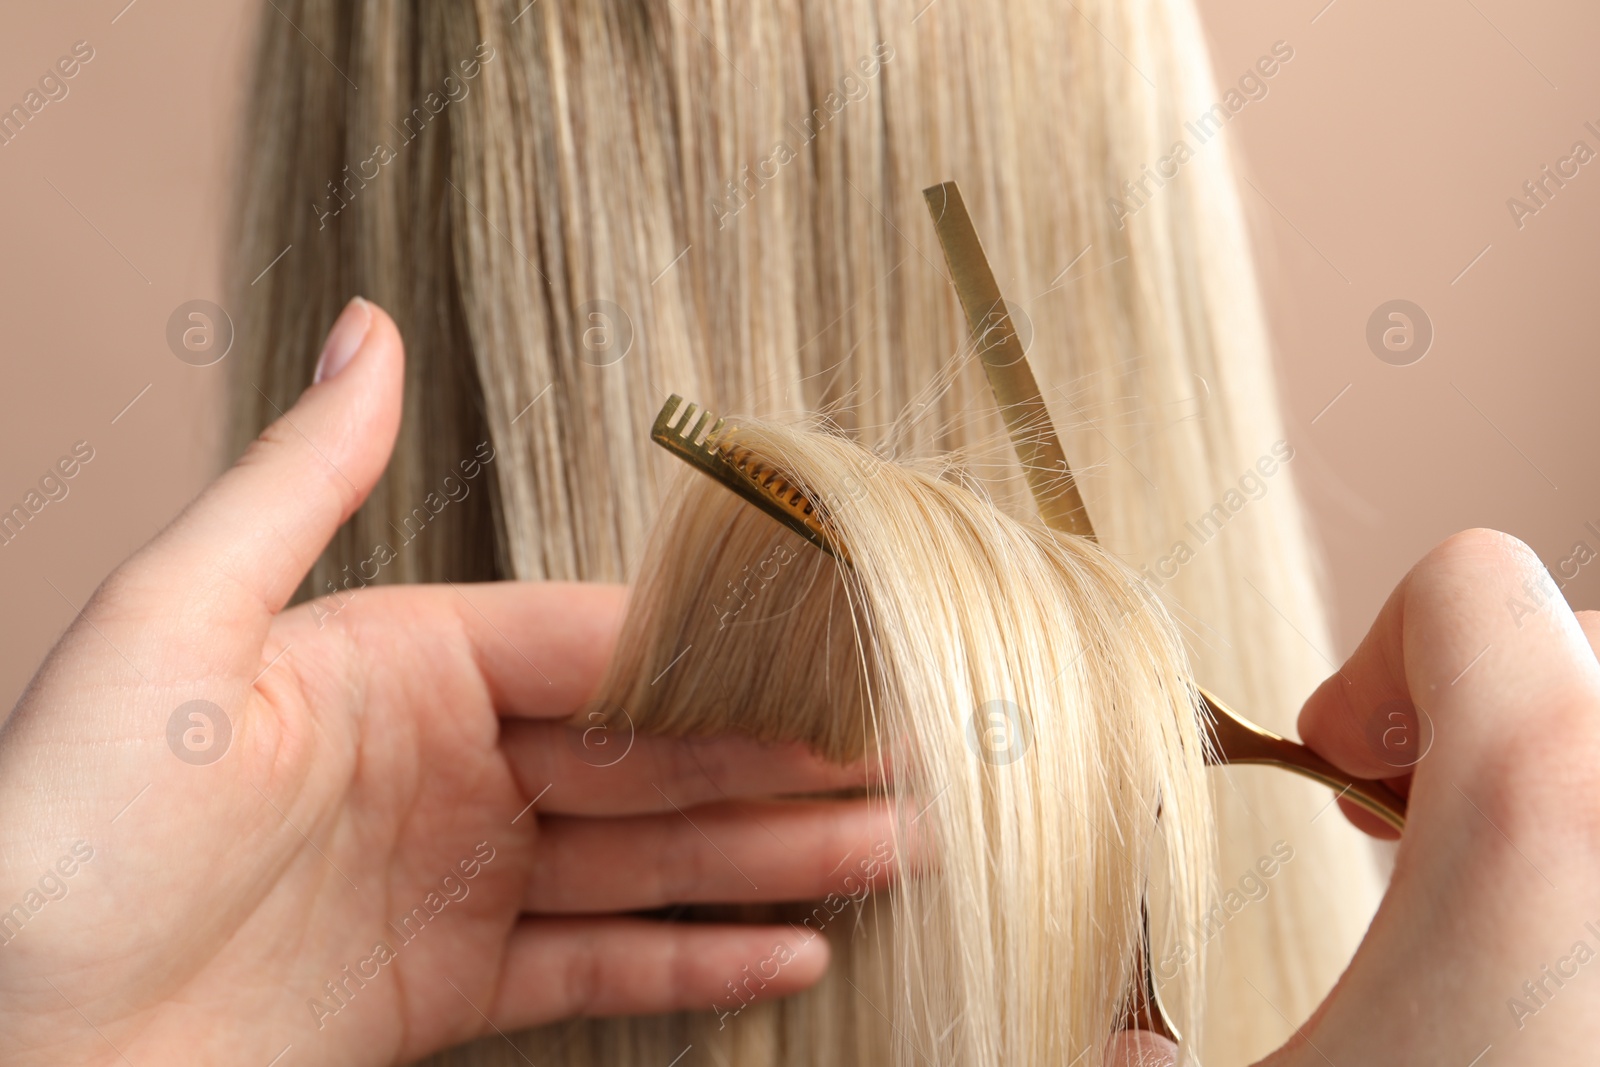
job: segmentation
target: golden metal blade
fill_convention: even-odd
[[[1095,535],[1074,478],[1012,320],[957,184],[949,181],[924,190],[924,195],[977,351],[1043,521],[1052,528],[1092,539]]]

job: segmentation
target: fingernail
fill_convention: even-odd
[[[372,318],[370,304],[359,296],[352,299],[342,312],[329,333],[315,370],[313,385],[332,378],[345,368],[362,345],[370,329]]]

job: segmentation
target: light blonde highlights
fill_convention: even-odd
[[[740,732],[768,741],[802,741],[840,762],[881,761],[893,770],[897,834],[889,854],[932,856],[892,893],[893,922],[849,948],[888,960],[887,982],[852,1013],[854,1027],[869,1034],[885,1028],[869,1004],[891,1018],[897,1062],[1058,1064],[1098,1054],[1140,978],[1141,898],[1154,875],[1180,928],[1197,927],[1204,913],[1212,831],[1201,738],[1177,631],[1130,571],[1090,542],[1005,517],[985,498],[943,476],[877,461],[861,447],[829,435],[744,423],[736,441],[825,503],[832,539],[849,553],[843,566],[707,480],[690,483],[660,525],[624,626],[606,692],[642,729],[688,735]],[[738,583],[750,592],[747,614],[708,610],[707,594]],[[1203,956],[1197,953],[1173,977],[1196,994]],[[866,475],[862,492],[820,492]],[[715,1045],[717,1032],[707,1028],[692,1040]]]
[[[1135,216],[1118,221],[1105,203],[1182,136],[1182,123],[1215,98],[1193,11],[1186,0],[1014,0],[827,0],[742,4],[718,0],[416,0],[283,0],[263,21],[239,243],[238,433],[248,438],[308,382],[321,332],[355,291],[393,311],[409,346],[405,422],[391,470],[307,583],[313,595],[353,582],[345,567],[389,543],[395,558],[374,581],[634,577],[666,498],[671,460],[650,446],[646,429],[667,392],[779,420],[824,412],[841,433],[897,463],[939,462],[1019,520],[1029,508],[980,371],[958,354],[966,331],[927,225],[920,189],[959,179],[1004,288],[1032,332],[1032,360],[1106,549],[1133,571],[1168,556],[1181,538],[1194,549],[1158,591],[1188,639],[1193,674],[1265,725],[1288,733],[1298,704],[1325,672],[1326,634],[1289,468],[1203,542],[1187,533],[1283,435],[1239,203],[1222,139],[1212,140]],[[1317,1004],[1364,930],[1378,887],[1368,854],[1332,817],[1314,822],[1326,794],[1279,774],[1215,771],[1218,879],[1226,885],[1285,838],[1314,882],[1284,883],[1214,939],[1208,1001],[1235,1007],[1206,1018],[1206,1060],[1225,1064],[1263,1055]],[[745,1014],[713,1048],[728,1063],[881,1062],[894,1037],[848,982],[889,1004],[893,957],[839,923],[828,936],[857,943],[816,991]],[[858,647],[854,633],[795,634],[792,645],[839,667],[826,684],[909,693],[939,685],[974,701],[985,687],[925,662],[925,677],[876,674],[903,636],[877,629]],[[1121,594],[1112,569],[991,524],[984,533],[1046,557],[1029,564],[1051,594],[1067,589],[1075,623],[1040,632],[1082,642],[1098,632],[1093,606]],[[697,1023],[679,1017],[559,1027],[565,1062],[654,1063]],[[495,457],[475,491],[403,536],[432,486],[487,441]],[[846,751],[884,721],[853,712],[805,721],[814,743]],[[1011,673],[1024,631],[974,630],[946,613],[944,640],[980,642]],[[1181,743],[1129,742],[1141,788],[1190,756]],[[854,592],[827,584],[840,625],[893,601],[887,581]],[[1047,693],[1086,702],[1102,683],[1170,690],[1169,666]],[[593,312],[621,308],[632,348],[596,351]],[[329,194],[383,142],[394,154],[369,181],[359,170],[331,218]],[[1017,592],[991,561],[976,566],[976,603]],[[659,631],[676,590],[635,597]],[[434,113],[428,101],[449,74],[469,90]],[[817,568],[813,552],[787,565],[779,582]],[[1103,666],[1126,661],[1113,641],[1090,657]],[[937,582],[908,557],[902,581]],[[522,1061],[486,1047],[468,1062]],[[294,249],[255,285],[247,283],[288,245]],[[686,562],[709,550],[698,539],[679,548]],[[1128,898],[1100,895],[1125,923]],[[1119,886],[1138,873],[1107,860]],[[1165,626],[1146,605],[1137,626]],[[739,567],[766,558],[747,545]]]

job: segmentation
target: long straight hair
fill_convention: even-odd
[[[1224,134],[1199,141],[1186,124],[1225,125],[1189,0],[1010,0],[775,0],[757,5],[718,0],[280,0],[262,24],[240,213],[236,430],[246,440],[305,387],[322,334],[348,296],[359,292],[391,309],[408,343],[403,431],[387,476],[312,573],[309,595],[355,584],[498,578],[624,580],[634,576],[669,484],[670,460],[649,445],[649,421],[668,392],[780,421],[822,412],[836,431],[892,459],[953,455],[998,508],[1023,516],[1028,505],[979,369],[959,357],[965,330],[928,225],[920,189],[958,179],[1018,320],[1104,545],[1157,592],[1186,633],[1195,676],[1266,725],[1288,733],[1297,707],[1325,671],[1326,632]],[[1219,921],[1158,937],[1157,958],[1176,960],[1209,941],[1205,1059],[1241,1063],[1274,1047],[1331,986],[1369,920],[1379,885],[1372,856],[1335,818],[1316,819],[1326,795],[1280,774],[1214,771],[1220,888],[1277,879]],[[665,1049],[674,1021],[587,1024],[562,1054],[619,1063]],[[856,1012],[832,978],[772,1013]],[[494,458],[470,493],[445,478],[485,447]],[[248,281],[288,246],[283,262],[252,285]]]
[[[730,437],[741,455],[810,500],[841,560],[830,559],[708,479],[692,480],[667,504],[635,588],[598,711],[658,733],[706,737],[738,731],[765,741],[801,741],[837,762],[885,763],[894,783],[880,792],[894,830],[856,863],[897,862],[902,874],[888,901],[843,917],[852,889],[799,909],[769,908],[766,919],[790,922],[802,938],[828,935],[833,952],[832,990],[783,1012],[744,1015],[777,965],[737,975],[715,1016],[685,1029],[684,1042],[730,1052],[729,1019],[762,1035],[764,1048],[745,1038],[740,1063],[934,1062],[978,1065],[1067,1064],[1098,1052],[1119,1024],[1141,975],[1142,898],[1153,883],[1152,911],[1174,929],[1204,928],[1213,830],[1201,735],[1177,628],[1131,570],[1090,542],[1005,516],[972,480],[952,476],[945,459],[890,463],[834,433],[743,421]],[[1179,1029],[1195,1033],[1206,945],[1202,944],[1165,974],[1184,995]]]

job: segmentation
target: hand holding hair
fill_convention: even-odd
[[[812,899],[836,890],[853,868],[838,861],[884,838],[883,814],[859,800],[776,804],[765,798],[863,785],[864,771],[826,764],[796,746],[636,737],[629,755],[604,768],[585,759],[565,721],[591,694],[613,645],[624,596],[616,586],[545,583],[360,589],[336,612],[284,607],[335,530],[358,508],[385,468],[400,423],[403,351],[394,323],[377,307],[356,299],[341,314],[306,394],[170,526],[107,579],[51,653],[0,733],[0,1058],[7,1063],[262,1063],[293,1047],[291,1064],[390,1064],[474,1037],[576,1016],[708,1008],[742,970],[781,951],[785,962],[760,995],[773,997],[814,983],[828,962],[826,940],[801,938],[787,925],[659,923],[622,915],[672,904]],[[174,714],[192,700],[215,706],[196,720]]]
[[[395,327],[381,310],[357,300],[341,316],[305,397],[169,528],[109,577],[57,645],[0,733],[0,1043],[7,1063],[268,1062],[291,1046],[297,1063],[393,1063],[476,1036],[572,1016],[703,1009],[724,998],[729,977],[778,953],[784,961],[761,995],[777,996],[815,982],[828,962],[826,943],[782,926],[659,923],[625,915],[672,904],[813,899],[842,889],[839,860],[894,835],[889,815],[863,800],[776,802],[770,798],[864,785],[866,772],[827,764],[795,746],[637,736],[628,756],[605,768],[585,760],[565,720],[595,690],[614,643],[624,598],[617,587],[551,583],[366,589],[333,612],[284,607],[327,540],[360,504],[382,472],[398,427],[403,356]],[[1408,574],[1351,660],[1306,703],[1302,734],[1350,774],[1389,777],[1411,795],[1411,815],[1386,901],[1342,983],[1269,1065],[1469,1063],[1491,1045],[1526,1063],[1583,1053],[1600,988],[1572,969],[1591,957],[1600,884],[1589,782],[1600,754],[1600,621],[1555,602],[1532,618],[1505,610],[1537,558],[1507,536],[1475,530],[1444,543]],[[1107,1063],[1172,1063],[1171,1048],[1126,1034],[1114,1039]],[[204,726],[221,755],[195,759],[181,709],[196,700],[215,706]]]

